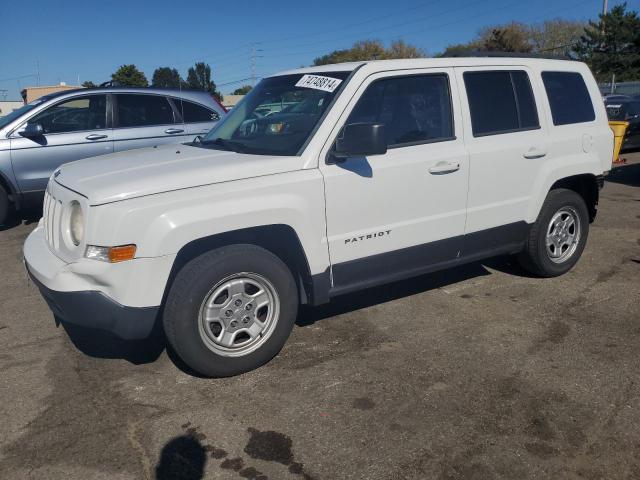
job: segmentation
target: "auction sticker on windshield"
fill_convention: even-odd
[[[340,84],[343,80],[334,78],[316,75],[305,74],[295,85],[297,87],[309,88],[314,89],[321,90],[329,92],[333,92]]]

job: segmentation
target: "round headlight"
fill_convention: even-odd
[[[69,228],[71,239],[74,245],[78,246],[82,242],[84,235],[84,221],[83,216],[82,209],[80,205],[77,201],[73,201],[70,205],[70,210],[69,221],[70,223]]]

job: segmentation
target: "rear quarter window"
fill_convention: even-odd
[[[595,113],[591,99],[587,87],[581,74],[577,72],[543,72],[542,77],[550,106],[554,125],[563,125],[588,122],[595,120]]]
[[[174,99],[174,103],[181,112],[185,123],[209,122],[216,121],[220,119],[219,113],[204,106],[184,100]]]

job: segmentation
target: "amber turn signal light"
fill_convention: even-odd
[[[116,263],[133,259],[135,257],[136,249],[136,245],[130,244],[132,245],[127,245],[112,247],[109,250],[108,254],[110,263]]]

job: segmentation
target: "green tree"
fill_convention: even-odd
[[[95,88],[98,86],[93,82],[89,80],[85,80],[81,85],[82,87],[87,88]]]
[[[217,91],[215,83],[211,79],[211,69],[209,65],[203,62],[197,62],[193,67],[189,68],[187,78],[187,84],[189,88],[208,92],[215,96],[221,102],[223,98],[219,91]]]
[[[587,63],[596,77],[600,81],[611,80],[611,76],[615,74],[617,81],[636,80],[640,79],[640,19],[636,11],[626,11],[626,3],[615,6],[607,15],[600,15],[598,23],[590,21],[579,41],[575,48],[576,56]]]
[[[419,58],[425,56],[425,52],[419,48],[400,40],[392,43],[387,49],[382,42],[378,40],[365,40],[356,42],[350,49],[336,50],[330,53],[314,59],[314,65],[322,65],[345,62],[375,60],[401,58]]]
[[[154,71],[152,79],[152,86],[160,88],[177,88],[184,87],[185,83],[181,77],[179,73],[175,68],[165,67],[159,67]]]
[[[112,80],[115,84],[123,86],[142,87],[148,87],[148,82],[146,77],[133,63],[128,65],[123,65],[111,76]]]
[[[245,95],[251,91],[252,87],[251,85],[245,85],[233,91],[233,95]]]

